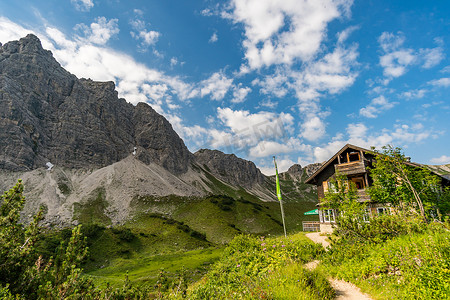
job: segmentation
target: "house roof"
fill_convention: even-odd
[[[326,167],[331,164],[333,160],[337,158],[337,156],[341,154],[346,150],[350,148],[356,150],[366,152],[373,152],[373,151],[363,148],[350,144],[346,144],[345,146],[334,155],[327,161],[314,173],[304,182],[307,183],[312,183],[312,182],[316,176],[322,172]]]
[[[315,172],[304,182],[307,183],[312,184],[315,177],[319,174],[333,162],[333,160],[337,158],[337,156],[341,154],[349,148],[367,153],[374,153],[374,151],[357,146],[351,144],[347,144],[342,148],[334,155],[328,160]],[[447,184],[450,180],[445,177],[444,176],[429,168],[428,168],[432,173],[441,177]],[[405,164],[415,167],[420,167],[418,168],[427,167],[425,166],[417,163],[409,162],[406,161]]]

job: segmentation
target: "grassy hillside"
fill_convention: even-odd
[[[109,282],[114,285],[123,284],[127,270],[131,282],[155,284],[161,269],[165,270],[167,278],[174,279],[184,269],[190,281],[197,280],[218,257],[221,251],[215,247],[226,244],[238,234],[245,233],[268,236],[280,235],[283,231],[279,202],[262,202],[244,191],[235,191],[239,198],[222,195],[213,195],[205,197],[183,197],[172,195],[164,197],[135,197],[132,202],[133,218],[123,225],[106,228],[110,223],[103,210],[104,203],[101,198],[102,194],[99,190],[98,197],[87,207],[77,207],[76,214],[86,226],[91,256],[85,265],[85,271],[97,283]],[[313,208],[314,203],[301,201],[285,203],[286,220],[288,232],[301,231],[301,220],[305,219],[302,212]]]
[[[201,169],[205,175],[204,182],[214,193],[203,197],[192,197],[174,195],[162,196],[136,195],[130,203],[130,217],[126,223],[120,225],[115,224],[108,211],[110,207],[106,199],[106,191],[101,186],[93,191],[83,205],[76,203],[73,208],[74,219],[84,225],[83,231],[88,238],[90,256],[84,265],[85,274],[92,278],[96,284],[104,285],[107,281],[114,286],[122,285],[128,272],[129,281],[135,284],[155,285],[162,273],[170,281],[175,280],[182,272],[187,280],[192,282],[199,279],[219,257],[223,247],[238,234],[252,234],[256,236],[277,236],[283,233],[279,201],[265,202],[241,187],[232,187],[217,179],[206,170]],[[314,216],[303,216],[304,212],[315,208],[316,192],[312,187],[288,176],[281,179],[287,230],[292,233],[302,231],[302,220],[315,220]],[[63,231],[48,235],[42,248],[47,250],[47,256],[51,256],[51,251],[55,251],[58,240],[64,239],[67,234]],[[266,193],[275,190],[275,182],[269,178],[262,189]]]

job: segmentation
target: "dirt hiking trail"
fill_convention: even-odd
[[[328,279],[331,285],[336,292],[336,300],[373,300],[369,296],[361,292],[359,288],[353,284],[342,280],[335,279],[330,277]],[[307,233],[306,236],[316,243],[322,244],[326,250],[330,245],[328,241],[326,236],[322,236],[317,231],[312,233]],[[305,269],[311,270],[315,269],[320,262],[321,261],[315,260],[304,265]]]

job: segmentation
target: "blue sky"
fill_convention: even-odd
[[[0,42],[4,43],[33,33],[40,37],[44,48],[51,50],[62,66],[79,77],[102,81],[114,81],[120,96],[135,104],[144,100],[167,118],[192,152],[202,148],[218,149],[253,161],[265,174],[273,174],[272,156],[276,155],[279,168],[283,171],[295,163],[305,164],[324,161],[347,143],[366,147],[390,144],[401,147],[416,162],[430,164],[450,163],[450,134],[448,128],[450,116],[450,2],[444,1],[250,0],[212,1],[159,0],[137,1],[105,0],[49,0],[33,1],[11,0],[0,2]]]

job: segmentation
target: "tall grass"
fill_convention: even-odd
[[[188,299],[330,299],[334,298],[334,292],[327,280],[318,273],[302,269],[303,263],[312,260],[323,252],[323,248],[308,241],[301,233],[284,238],[259,238],[243,235],[235,237],[226,248],[220,261],[216,263],[203,279],[188,290]]]
[[[332,250],[326,255],[321,268],[336,277],[355,282],[365,290],[380,299],[450,299],[450,232],[442,226],[431,225],[425,232],[402,235],[378,244],[360,243],[351,244],[343,242],[335,244]]]

